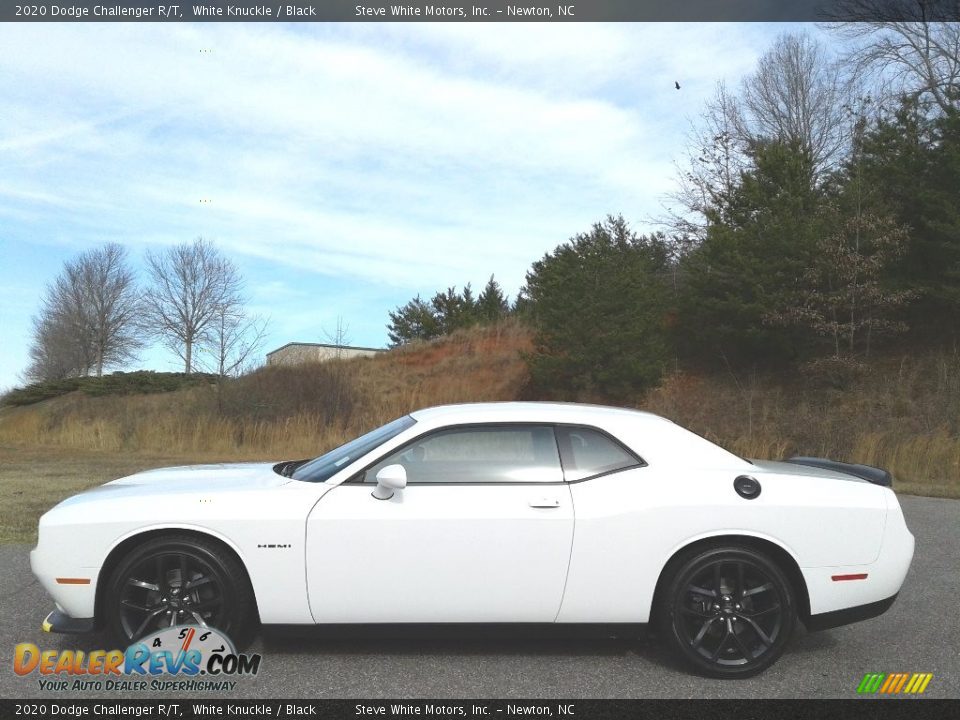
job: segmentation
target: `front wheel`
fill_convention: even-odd
[[[668,585],[661,617],[665,637],[683,659],[702,674],[722,678],[741,678],[755,675],[773,664],[782,653],[795,627],[796,615],[794,596],[790,583],[777,565],[767,556],[750,548],[730,546],[704,550],[680,561]]]
[[[139,545],[123,558],[110,576],[104,605],[106,626],[111,635],[125,646],[146,635],[176,625],[189,624],[214,628],[227,635],[239,649],[248,643],[256,626],[256,611],[253,593],[246,571],[235,557],[217,543],[205,539],[180,535],[156,538]]]

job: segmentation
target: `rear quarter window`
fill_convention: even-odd
[[[582,480],[630,468],[644,466],[646,463],[613,438],[596,429],[584,427],[557,427],[557,435],[564,471],[564,479],[569,482]]]

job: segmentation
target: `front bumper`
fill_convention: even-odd
[[[96,568],[86,567],[82,564],[61,544],[44,543],[41,534],[41,544],[30,553],[31,571],[55,602],[59,611],[69,618],[91,618],[95,616],[95,607],[98,572]]]
[[[49,632],[69,634],[80,634],[92,632],[96,629],[95,618],[74,618],[59,610],[56,610],[48,614],[41,626],[44,632]]]

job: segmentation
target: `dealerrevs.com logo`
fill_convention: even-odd
[[[259,671],[261,654],[238,654],[229,638],[215,629],[191,625],[183,625],[167,628],[133,643],[125,650],[95,650],[87,652],[76,650],[41,650],[33,643],[22,643],[15,646],[13,668],[16,674],[22,677],[37,673],[39,689],[47,691],[232,691],[237,683],[236,677],[255,676]]]

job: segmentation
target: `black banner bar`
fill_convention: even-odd
[[[275,699],[245,700],[175,699],[163,700],[77,700],[52,698],[37,700],[0,700],[0,716],[6,720],[12,718],[180,718],[186,720],[233,717],[282,719],[295,718],[423,718],[485,720],[507,718],[549,718],[573,720],[613,720],[623,718],[642,720],[712,720],[716,719],[757,720],[785,719],[796,720],[890,720],[958,717],[960,701],[911,699],[869,700],[532,700],[279,700]]]
[[[681,2],[666,0],[555,0],[539,2],[524,0],[487,2],[483,0],[427,2],[423,0],[388,2],[381,0],[212,0],[188,3],[181,0],[34,0],[3,0],[0,4],[0,22],[386,22],[624,22],[628,21],[773,22],[960,19],[960,4],[955,0],[685,0]]]

